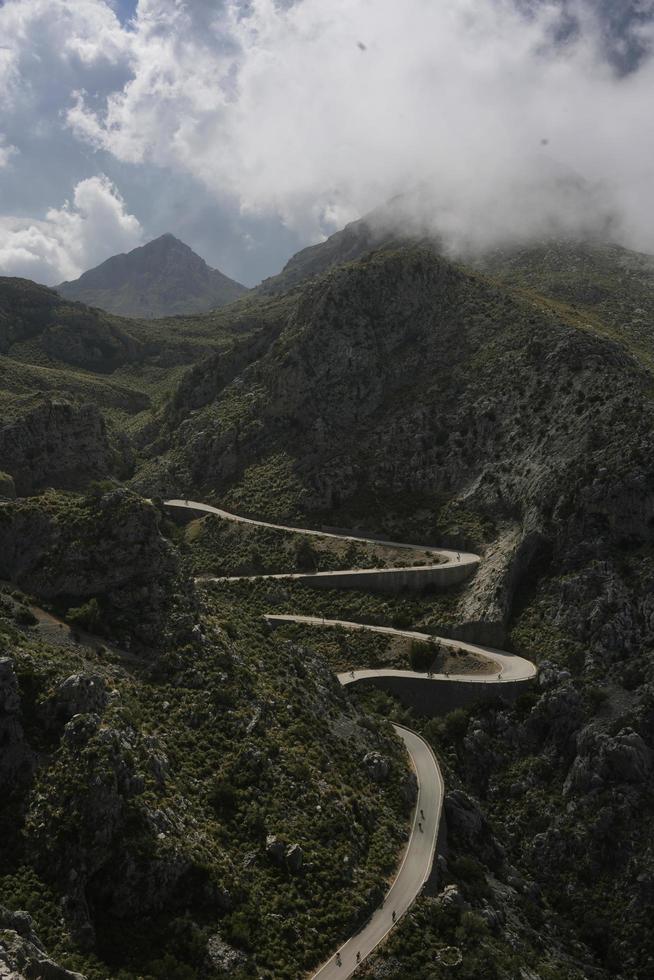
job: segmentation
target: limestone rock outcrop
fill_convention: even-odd
[[[31,410],[0,424],[0,467],[12,477],[17,494],[29,494],[46,486],[53,486],[76,489],[92,480],[126,473],[126,460],[111,444],[103,417],[99,409],[93,404],[78,405],[55,399],[38,402]]]
[[[19,687],[12,658],[1,657],[0,665],[0,791],[7,792],[14,789],[17,783],[30,774],[36,759],[25,738],[21,717],[21,708]]]
[[[304,859],[304,854],[300,845],[296,843],[289,845],[286,851],[286,860],[289,870],[293,873],[299,872],[302,867]]]
[[[31,916],[23,910],[12,911],[0,905],[0,977],[4,980],[86,980],[81,974],[65,969],[54,962],[48,955],[39,938],[34,931]]]
[[[642,785],[648,782],[654,765],[653,753],[639,734],[631,729],[625,728],[614,736],[596,730],[591,726],[582,731],[577,740],[577,755],[566,780],[564,793],[585,793],[611,785],[629,784]]]
[[[372,778],[375,782],[383,782],[388,778],[389,770],[389,765],[388,761],[384,756],[377,752],[371,752],[364,755],[363,763]]]
[[[16,493],[15,483],[12,476],[4,472],[0,471],[0,498],[15,499]]]
[[[190,593],[180,580],[179,556],[168,540],[161,534],[159,513],[153,504],[124,489],[117,489],[96,497],[92,496],[73,500],[55,494],[20,500],[0,508],[0,575],[46,601],[65,601],[67,606],[77,609],[92,599],[97,605],[87,611],[88,625],[118,638],[125,636],[151,648],[164,644],[175,634],[182,642],[192,641],[193,618],[184,605]]]

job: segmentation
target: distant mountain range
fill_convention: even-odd
[[[143,318],[154,318],[182,314],[195,314],[204,313],[232,302],[247,291],[246,287],[212,268],[188,246],[169,233],[125,254],[115,255],[73,281],[62,283],[55,288],[66,299],[79,301],[115,314]]]

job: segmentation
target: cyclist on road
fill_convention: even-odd
[[[393,924],[396,920],[396,912],[394,909],[392,912],[392,918]]]

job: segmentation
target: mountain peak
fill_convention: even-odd
[[[169,232],[165,232],[160,236],[145,244],[142,248],[149,248],[160,245],[165,245],[169,247],[174,246],[178,246],[189,251],[194,251],[187,244]]]
[[[211,267],[184,242],[168,232],[155,239],[128,252],[113,256],[73,281],[60,284],[57,288],[62,296],[104,309],[109,312],[138,317],[153,318],[173,315],[202,313],[234,301],[246,291],[245,287]]]

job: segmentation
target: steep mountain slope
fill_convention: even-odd
[[[137,360],[143,351],[143,346],[129,331],[129,324],[108,316],[97,310],[86,309],[78,304],[62,301],[55,291],[23,279],[1,277],[0,282],[0,354],[31,363],[59,362],[74,367],[101,373],[109,373],[128,362]]]
[[[499,250],[477,259],[475,266],[505,285],[528,291],[534,299],[536,295],[550,298],[565,315],[589,319],[597,329],[622,342],[651,367],[654,361],[654,256],[631,251],[618,245],[600,242],[559,241],[538,243],[528,247]]]
[[[284,329],[235,372],[223,372],[215,358],[196,366],[183,381],[160,423],[156,445],[137,482],[148,491],[212,495],[241,513],[387,531],[398,537],[478,545],[487,555],[472,585],[444,603],[427,598],[416,612],[432,625],[474,639],[506,644],[541,664],[541,686],[515,708],[488,705],[423,729],[450,766],[448,777],[480,805],[450,800],[453,879],[460,890],[458,912],[424,901],[416,922],[401,928],[369,975],[423,977],[437,959],[444,939],[461,947],[463,976],[477,976],[466,953],[474,935],[484,935],[484,949],[513,932],[516,903],[536,930],[547,932],[562,901],[568,936],[591,961],[579,967],[583,976],[646,980],[653,953],[647,912],[654,874],[651,834],[654,811],[650,780],[654,765],[654,620],[651,601],[654,563],[654,416],[647,258],[636,264],[619,250],[587,246],[592,278],[605,262],[606,293],[591,315],[587,280],[561,266],[565,299],[537,294],[519,268],[510,286],[446,261],[424,247],[385,249],[332,271],[294,291]],[[553,961],[534,976],[563,978],[571,974]],[[386,605],[360,602],[364,618],[388,614]],[[310,599],[323,616],[330,602],[355,605],[355,599]],[[499,953],[490,976],[513,976],[505,960]],[[631,343],[628,310],[641,321],[638,343]],[[519,870],[498,883],[503,854]],[[541,290],[557,295],[557,278],[543,272]]]
[[[438,865],[441,894],[423,897],[360,975],[445,980],[650,980],[654,896],[654,382],[651,259],[593,243],[558,243],[494,255],[474,269],[447,261],[430,247],[372,238],[358,225],[291,263],[292,280],[207,317],[156,322],[126,321],[62,303],[37,330],[28,315],[12,313],[5,330],[1,483],[7,497],[45,486],[52,473],[63,486],[80,460],[56,434],[85,446],[84,391],[105,426],[105,441],[84,455],[98,474],[124,475],[150,499],[93,487],[85,496],[51,493],[1,505],[3,576],[13,583],[0,599],[0,732],[11,749],[0,758],[0,827],[11,845],[0,867],[0,903],[35,914],[35,930],[56,960],[93,978],[296,977],[353,930],[379,895],[379,882],[395,861],[407,800],[387,718],[421,729],[444,766],[448,847]],[[234,512],[389,533],[395,538],[474,547],[485,554],[471,582],[443,595],[383,597],[261,581],[194,590],[190,577],[203,555],[224,573],[240,561],[256,570],[277,559],[265,540],[183,532],[166,522],[155,499],[165,493],[223,502]],[[498,700],[430,720],[415,717],[378,691],[348,702],[328,666],[344,671],[391,654],[359,633],[267,635],[261,615],[270,609],[388,624],[390,621],[514,650],[539,664],[539,684],[511,706]],[[80,367],[49,351],[54,326],[70,310],[110,338],[110,369]],[[30,625],[30,613],[16,587],[32,590],[100,641],[79,643],[55,623]],[[60,381],[76,411],[45,411],[33,386]],[[360,759],[371,750],[390,758],[392,782],[372,786]],[[149,400],[127,425],[110,401],[126,389]],[[288,864],[284,848],[299,842],[306,860],[299,875]],[[117,474],[118,433],[129,467]]]
[[[356,260],[367,254],[375,248],[392,240],[393,235],[377,229],[364,218],[351,223],[322,242],[304,249],[292,256],[280,273],[263,281],[253,292],[259,295],[276,295],[287,291],[343,263]]]
[[[323,241],[303,249],[291,257],[280,273],[265,280],[251,291],[253,295],[277,295],[293,289],[345,263],[356,261],[374,250],[405,246],[409,244],[428,244],[432,248],[436,248],[433,232],[434,220],[427,204],[421,203],[420,191],[416,189],[412,194],[399,195],[369,212],[361,218],[350,223]],[[419,216],[427,213],[425,221]]]
[[[172,489],[173,482],[219,494],[234,506],[281,516],[308,511],[335,514],[346,524],[362,519],[426,531],[436,538],[448,533],[492,535],[503,526],[525,526],[528,541],[550,524],[556,508],[564,506],[575,478],[582,484],[597,465],[608,473],[600,482],[628,478],[620,463],[631,452],[645,453],[651,376],[623,347],[596,332],[592,322],[571,321],[548,306],[511,293],[418,247],[382,252],[328,274],[300,294],[282,335],[236,377],[221,375],[216,360],[199,364],[182,384],[168,410],[156,453],[169,437],[173,449],[152,462],[152,489]],[[276,480],[274,500],[266,496],[266,482]],[[642,521],[650,504],[643,499]]]
[[[350,703],[322,656],[269,632],[258,611],[219,595],[214,602],[195,594],[191,579],[180,582],[180,552],[161,532],[171,532],[158,508],[123,489],[83,496],[52,493],[0,507],[1,575],[13,585],[0,584],[0,825],[0,971],[22,953],[25,968],[33,954],[5,930],[38,935],[58,962],[92,980],[263,978],[267,980],[296,980],[331,949],[342,933],[354,930],[377,902],[402,845],[416,784],[389,723],[372,721]],[[74,628],[35,606],[16,586],[35,593]],[[24,975],[69,978],[66,973],[29,966]],[[382,780],[370,773],[374,761],[383,766]]]
[[[231,303],[248,291],[245,287],[212,268],[186,245],[170,234],[166,234],[126,254],[113,256],[95,268],[86,272],[77,280],[62,283],[56,288],[63,297],[126,316],[153,318],[184,314],[202,313]]]

